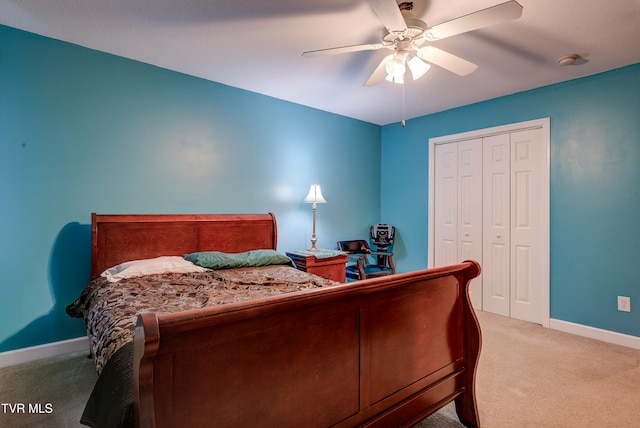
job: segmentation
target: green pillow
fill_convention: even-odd
[[[184,259],[192,262],[197,265],[211,269],[223,269],[264,266],[273,265],[287,265],[295,267],[293,261],[285,255],[274,250],[252,250],[247,252],[239,253],[207,252],[199,252],[183,255]]]

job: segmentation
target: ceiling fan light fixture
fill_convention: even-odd
[[[404,76],[395,76],[387,75],[385,79],[386,80],[392,83],[399,84],[404,84]]]
[[[373,87],[385,79],[397,83],[403,83],[407,67],[410,68],[414,81],[424,75],[432,64],[460,76],[468,75],[477,69],[478,65],[431,45],[421,47],[425,42],[438,40],[480,29],[504,22],[521,18],[523,7],[515,0],[507,0],[500,4],[460,16],[430,27],[424,21],[417,19],[412,13],[413,1],[398,3],[399,0],[366,0],[384,27],[382,38],[379,43],[367,43],[303,52],[303,57],[311,57],[369,50],[388,49],[395,52],[386,56],[376,67],[364,84],[365,87]],[[424,63],[415,58],[416,54]],[[587,61],[580,57],[581,63]]]
[[[423,76],[430,68],[431,66],[418,57],[414,56],[408,61],[408,65],[413,77],[413,80],[416,80]]]
[[[405,65],[404,60],[396,57],[390,61],[385,65],[385,69],[388,75],[389,76],[397,78],[397,77],[401,77],[405,74],[406,70],[406,66]]]

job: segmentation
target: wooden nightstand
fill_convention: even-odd
[[[346,265],[348,258],[346,254],[333,250],[319,250],[317,253],[312,251],[300,251],[286,252],[286,255],[292,259],[298,269],[328,279],[339,282],[346,282]]]

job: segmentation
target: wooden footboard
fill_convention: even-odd
[[[468,282],[479,274],[480,268],[476,262],[466,262],[458,265],[379,278],[252,302],[158,316],[152,313],[140,314],[136,328],[134,367],[134,396],[136,417],[141,427],[246,427],[411,426],[455,399],[458,416],[466,426],[479,426],[474,389],[476,367],[481,343],[479,326],[468,297]]]

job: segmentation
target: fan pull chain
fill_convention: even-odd
[[[401,124],[404,129],[405,125],[405,85],[403,82],[402,87],[402,119]]]

